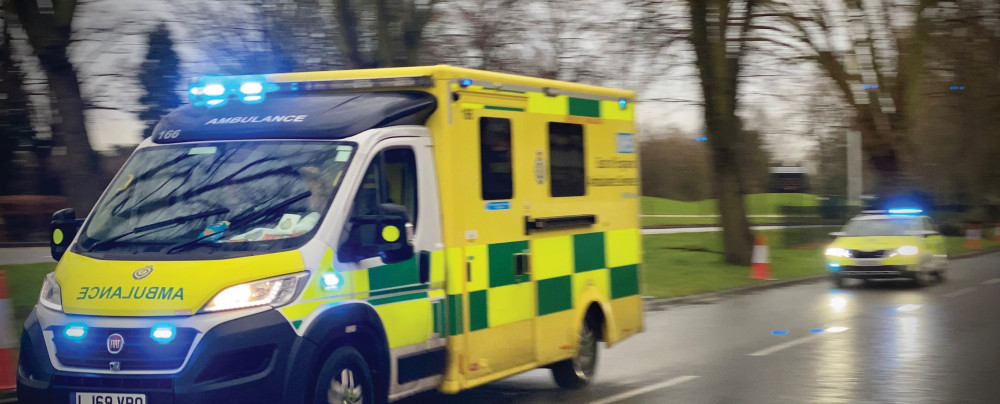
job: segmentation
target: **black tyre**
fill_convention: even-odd
[[[364,359],[358,351],[350,347],[341,347],[334,351],[327,359],[320,372],[314,392],[315,398],[313,403],[320,404],[375,404],[375,391],[370,369]]]
[[[918,287],[924,287],[929,286],[932,282],[932,273],[925,271],[917,271],[913,276],[913,283]]]
[[[574,357],[554,364],[551,368],[554,379],[557,385],[566,389],[579,389],[589,385],[594,376],[598,358],[599,338],[594,328],[599,327],[599,324],[594,324],[590,321],[585,321],[582,326],[580,332],[578,349]]]
[[[834,287],[839,288],[843,288],[845,284],[845,280],[842,276],[836,275],[831,275],[830,280]]]

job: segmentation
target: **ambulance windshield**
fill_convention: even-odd
[[[251,252],[282,250],[298,247],[315,231],[335,195],[355,149],[352,143],[305,141],[236,141],[173,145],[147,148],[135,153],[119,174],[96,208],[81,235],[77,250],[84,253],[170,254],[181,250]]]

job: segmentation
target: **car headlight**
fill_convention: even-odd
[[[898,248],[897,251],[900,255],[909,256],[916,255],[919,251],[918,247],[906,245],[908,246],[903,246]]]
[[[268,305],[274,307],[281,306],[293,300],[300,282],[308,275],[303,273],[255,281],[227,287],[215,295],[202,310],[202,312],[214,312],[263,306]]]
[[[54,272],[53,272],[46,275],[40,292],[39,301],[42,305],[53,310],[62,311],[61,296],[61,291],[60,287],[56,281]]]
[[[825,255],[829,256],[849,258],[850,254],[849,250],[841,248],[833,247],[829,248],[825,251]]]

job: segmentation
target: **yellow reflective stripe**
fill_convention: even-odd
[[[431,251],[430,264],[430,283],[433,284],[437,282],[441,282],[445,280],[445,251],[442,249]]]
[[[481,104],[469,103],[462,103],[461,106],[464,109],[484,109],[485,105]]]
[[[462,247],[454,247],[446,249],[447,263],[447,269],[446,289],[448,294],[454,295],[461,294],[463,290],[463,285],[465,281],[465,258]]]
[[[533,295],[534,282],[523,283],[492,288],[487,291],[487,306],[489,326],[493,327],[511,323],[518,321],[530,319],[535,316],[535,299],[526,298]]]
[[[535,280],[549,279],[561,276],[570,275],[573,271],[573,243],[572,236],[560,236],[558,237],[536,239],[530,241],[531,258],[531,269],[534,275]]]
[[[279,311],[290,321],[301,319],[306,317],[314,311],[320,306],[329,302],[324,300],[314,301],[290,305],[280,308]]]
[[[376,310],[382,320],[387,336],[389,347],[394,348],[426,342],[432,332],[433,322],[431,307],[429,300],[425,299],[417,299],[408,301],[376,306]]]
[[[331,294],[330,292],[325,290],[321,284],[322,274],[334,271],[332,267],[333,253],[333,249],[327,248],[320,264],[317,270],[317,274],[313,275],[311,280],[302,293],[301,300],[308,300],[329,295]],[[345,292],[337,292],[341,294]]]
[[[600,117],[603,119],[608,119],[629,121],[633,121],[633,108],[634,104],[632,102],[628,102],[625,109],[621,109],[618,101],[602,101],[600,103]]]
[[[546,95],[542,93],[530,92],[528,95],[528,101],[527,112],[532,113],[536,113],[558,115],[569,115],[568,97],[563,95],[552,97]]]
[[[345,280],[351,285],[354,296],[357,299],[363,299],[368,298],[370,289],[368,269],[361,269],[359,270],[343,272],[346,275]]]
[[[639,229],[633,228],[631,229],[625,229],[609,231],[605,232],[605,252],[606,266],[610,268],[628,265],[638,264],[641,260],[640,249],[641,238]]]
[[[465,247],[465,254],[471,266],[471,280],[467,286],[469,292],[488,289],[489,285],[488,278],[488,256],[487,245],[474,245]]]

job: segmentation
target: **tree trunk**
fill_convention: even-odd
[[[16,13],[46,74],[51,102],[51,120],[53,148],[60,153],[54,153],[51,160],[54,164],[60,180],[62,191],[68,198],[72,207],[81,215],[90,211],[102,191],[105,179],[100,167],[99,157],[91,147],[85,125],[84,108],[76,73],[67,55],[67,47],[70,42],[70,26],[75,5],[73,0],[53,1],[53,13],[41,14],[35,1],[14,1]]]
[[[725,262],[738,265],[750,265],[753,242],[743,198],[743,176],[739,156],[742,151],[740,138],[742,127],[736,112],[741,52],[735,56],[727,51],[729,41],[739,41],[743,38],[727,38],[726,29],[721,29],[717,21],[729,21],[729,4],[724,0],[708,5],[705,0],[688,0],[691,11],[692,33],[690,39],[695,50],[704,101],[704,115],[715,178],[715,190],[722,229]]]
[[[62,190],[69,200],[71,205],[81,216],[89,212],[99,197],[105,184],[105,176],[101,169],[99,157],[92,149],[85,126],[84,108],[75,71],[64,52],[54,52],[41,59],[41,64],[47,75],[52,108],[53,146],[58,149],[65,149],[65,155],[55,155],[52,161],[59,176]]]

